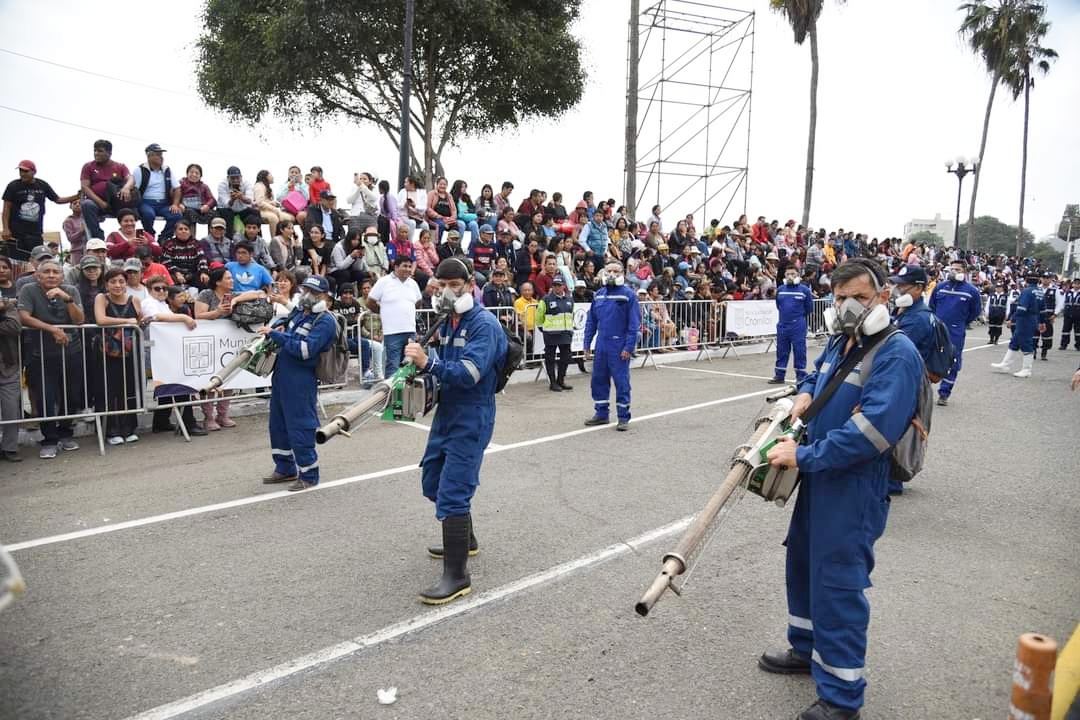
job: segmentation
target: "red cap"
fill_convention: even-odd
[[[18,164],[17,169],[21,170],[25,170],[29,171],[36,172],[36,166],[34,162],[30,160],[23,160]]]

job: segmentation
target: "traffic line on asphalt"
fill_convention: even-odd
[[[408,421],[396,420],[394,424],[403,426],[408,427],[419,430],[426,433],[430,431],[430,427],[414,421]]]
[[[419,463],[404,465],[331,481],[322,482],[315,487],[299,493],[292,493],[285,490],[262,494],[115,523],[10,544],[4,547],[12,553],[33,548],[67,542],[160,523],[286,498],[298,498],[314,492],[414,471],[419,469]],[[657,412],[633,418],[630,423],[637,423],[739,401],[777,392],[775,388],[741,394]],[[490,445],[485,451],[485,455],[509,451],[562,440],[597,431],[611,430],[611,426],[592,426],[504,445]]]
[[[414,633],[498,601],[632,552],[637,552],[639,548],[682,531],[688,526],[694,516],[690,515],[622,542],[611,545],[598,551],[555,566],[482,593],[392,624],[374,632],[353,638],[172,702],[162,705],[132,716],[127,720],[168,720],[308,670],[319,667],[398,638]]]
[[[728,372],[698,368],[681,367],[670,365],[660,365],[659,367],[663,369],[705,373],[718,375],[752,379],[767,380],[771,379],[771,377]]]

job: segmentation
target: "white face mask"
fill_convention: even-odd
[[[914,302],[914,297],[907,293],[903,293],[897,288],[893,288],[891,294],[890,301],[895,308],[904,308],[911,307]]]
[[[964,282],[966,278],[966,274],[963,272],[959,272],[953,271],[951,274],[951,278],[956,282]]]
[[[474,305],[474,299],[472,294],[467,287],[462,290],[461,294],[455,293],[451,287],[446,287],[436,296],[438,304],[437,306],[440,312],[452,312],[456,314],[461,315],[472,309]]]
[[[606,269],[601,272],[601,279],[603,284],[607,286],[622,286],[625,282],[625,278],[621,272],[608,272]]]

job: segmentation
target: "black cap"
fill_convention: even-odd
[[[336,195],[335,195],[329,190],[322,190],[319,194],[320,199],[336,199]]]
[[[236,166],[230,166],[227,171],[227,176],[231,177],[236,176],[242,176],[240,169]]]
[[[160,144],[156,143],[152,143],[145,148],[145,154],[156,153],[163,153],[167,151],[162,148]]]
[[[455,257],[447,258],[440,262],[435,271],[435,278],[446,280],[461,279],[467,281],[473,278],[473,270],[471,261],[466,258]]]

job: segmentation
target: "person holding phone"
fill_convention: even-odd
[[[123,208],[116,214],[121,228],[109,234],[106,240],[108,257],[117,260],[125,260],[135,256],[135,252],[138,247],[148,247],[153,257],[161,257],[162,249],[155,241],[152,235],[148,235],[142,228],[136,228],[137,214],[133,209]]]
[[[235,225],[234,221],[237,215],[244,217],[254,208],[253,192],[252,185],[243,179],[240,169],[236,166],[230,166],[227,171],[226,178],[218,185],[217,202],[218,206],[217,215],[226,221],[226,234],[229,239],[233,239],[235,231]]]

